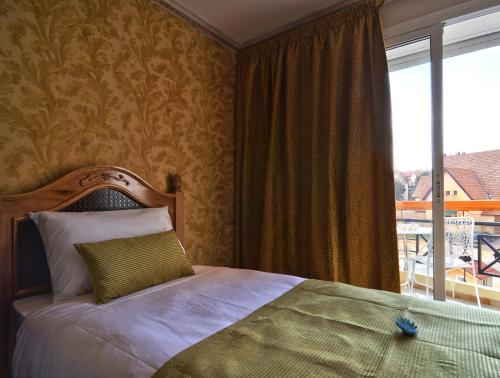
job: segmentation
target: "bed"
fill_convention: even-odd
[[[167,206],[178,240],[183,241],[183,222],[181,182],[178,176],[171,177],[171,193],[160,193],[132,172],[116,167],[90,167],[78,170],[35,192],[1,197],[2,215],[2,354],[4,359],[11,350],[13,376],[18,377],[98,377],[277,376],[400,377],[408,376],[495,377],[500,370],[500,315],[494,311],[467,307],[459,304],[430,302],[396,294],[285,275],[219,267],[194,266],[194,274],[140,290],[103,304],[97,304],[92,293],[57,302],[52,302],[49,272],[40,235],[26,214],[31,211],[49,210],[67,212],[125,210]],[[410,318],[419,326],[416,337],[403,335],[393,322],[400,317]]]

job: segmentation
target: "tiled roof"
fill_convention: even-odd
[[[500,199],[500,150],[487,151],[474,153],[460,154],[444,157],[444,166],[446,170],[473,200],[488,199]],[[423,200],[429,193],[431,189],[431,176],[421,176],[413,195],[417,199]]]
[[[467,194],[472,200],[478,200],[487,199],[486,193],[483,188],[477,176],[471,169],[463,168],[446,167],[445,170],[452,176],[455,181]]]
[[[417,199],[422,200],[426,198],[430,191],[432,186],[431,179],[432,178],[428,175],[424,175],[426,176],[420,176],[419,180],[415,189],[412,196]]]
[[[445,156],[444,161],[445,168],[463,168],[472,170],[476,176],[485,194],[481,199],[488,199],[487,194],[490,193],[490,198],[500,199],[500,150],[495,150],[473,153],[461,154],[449,156]],[[476,200],[480,198],[472,198]]]
[[[414,175],[417,177],[424,172],[420,170],[416,170],[404,171],[394,170],[394,172],[399,178],[403,180],[407,183],[410,183],[412,175],[413,176]]]

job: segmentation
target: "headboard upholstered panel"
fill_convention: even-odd
[[[102,188],[91,192],[74,203],[61,210],[61,211],[66,212],[104,211],[121,210],[134,209],[138,209],[146,207],[119,191],[109,188]]]
[[[16,252],[13,258],[15,259],[14,266],[16,270],[14,274],[17,282],[16,287],[16,295],[23,291],[36,292],[50,291],[50,277],[44,248],[39,231],[33,221],[27,219],[17,224],[18,230],[15,242],[16,246]]]
[[[180,189],[181,181],[178,175],[170,177],[170,193],[160,192],[133,173],[122,168],[109,166],[83,168],[68,174],[48,185],[32,192],[20,194],[1,196],[0,203],[0,362],[4,362],[7,356],[9,311],[12,301],[17,298],[50,291],[50,279],[44,250],[40,235],[35,225],[26,215],[30,212],[47,210],[54,211],[70,211],[74,212],[119,210],[168,206],[173,226],[180,241],[183,242],[183,198]]]

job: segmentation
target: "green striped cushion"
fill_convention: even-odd
[[[74,244],[77,250],[86,262],[93,286],[96,300],[100,304],[142,289],[194,274],[193,270],[184,253],[174,231],[165,232],[138,237],[108,240],[102,242]]]

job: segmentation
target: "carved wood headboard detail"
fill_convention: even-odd
[[[39,189],[28,193],[0,196],[0,366],[6,365],[8,353],[9,315],[12,301],[17,298],[50,291],[50,280],[43,245],[35,225],[27,216],[27,213],[46,210],[55,211],[99,211],[168,206],[171,219],[179,240],[183,243],[183,200],[180,177],[176,175],[170,177],[170,193],[160,192],[134,173],[122,168],[110,166],[97,166],[78,169]]]

